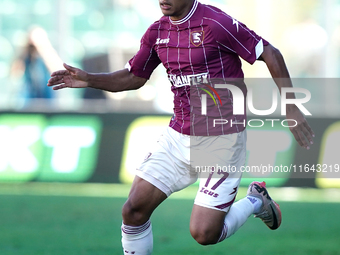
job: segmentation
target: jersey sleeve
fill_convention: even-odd
[[[143,36],[141,40],[141,44],[139,50],[133,58],[129,60],[125,67],[136,76],[147,79],[149,79],[151,75],[154,70],[161,62],[156,52],[153,48],[152,35],[150,28],[149,28]]]
[[[224,20],[217,22],[215,34],[217,35],[216,39],[221,46],[237,54],[243,59],[249,63],[252,64],[258,59],[263,52],[264,46],[268,45],[269,43],[261,37],[251,30],[244,24],[240,22],[229,16],[225,16]]]

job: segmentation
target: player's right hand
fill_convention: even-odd
[[[64,63],[63,66],[64,66],[66,70],[62,70],[56,71],[51,74],[51,77],[48,82],[47,86],[53,86],[53,90],[57,90],[65,88],[84,88],[89,86],[88,82],[87,81],[87,72],[86,72],[82,70],[68,65]]]

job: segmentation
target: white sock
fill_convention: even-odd
[[[261,211],[262,203],[263,203],[261,199],[257,197],[253,196],[247,196],[246,198],[253,204],[254,208],[254,209],[253,213],[257,213]]]
[[[234,234],[247,220],[253,213],[254,209],[254,207],[251,201],[246,197],[234,203],[227,214],[224,222],[224,226],[220,237],[218,241],[219,242],[220,242]]]
[[[153,247],[153,239],[151,222],[147,221],[146,223],[141,226],[128,226],[123,223],[122,226],[122,243],[124,255],[130,254],[139,255],[149,255],[152,253]]]

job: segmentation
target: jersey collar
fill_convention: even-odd
[[[189,13],[183,18],[179,20],[174,21],[169,17],[170,22],[174,25],[179,25],[184,23],[190,19],[193,15],[196,10],[198,5],[198,1],[196,0],[195,0],[193,5]]]

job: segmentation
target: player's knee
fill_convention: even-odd
[[[215,232],[205,229],[194,228],[190,228],[190,231],[192,236],[196,241],[198,243],[205,246],[208,245],[212,245],[217,243],[219,237],[217,236]]]
[[[125,224],[137,226],[144,224],[148,219],[148,218],[143,212],[141,207],[139,206],[133,205],[129,200],[123,205],[122,212],[122,217]]]

